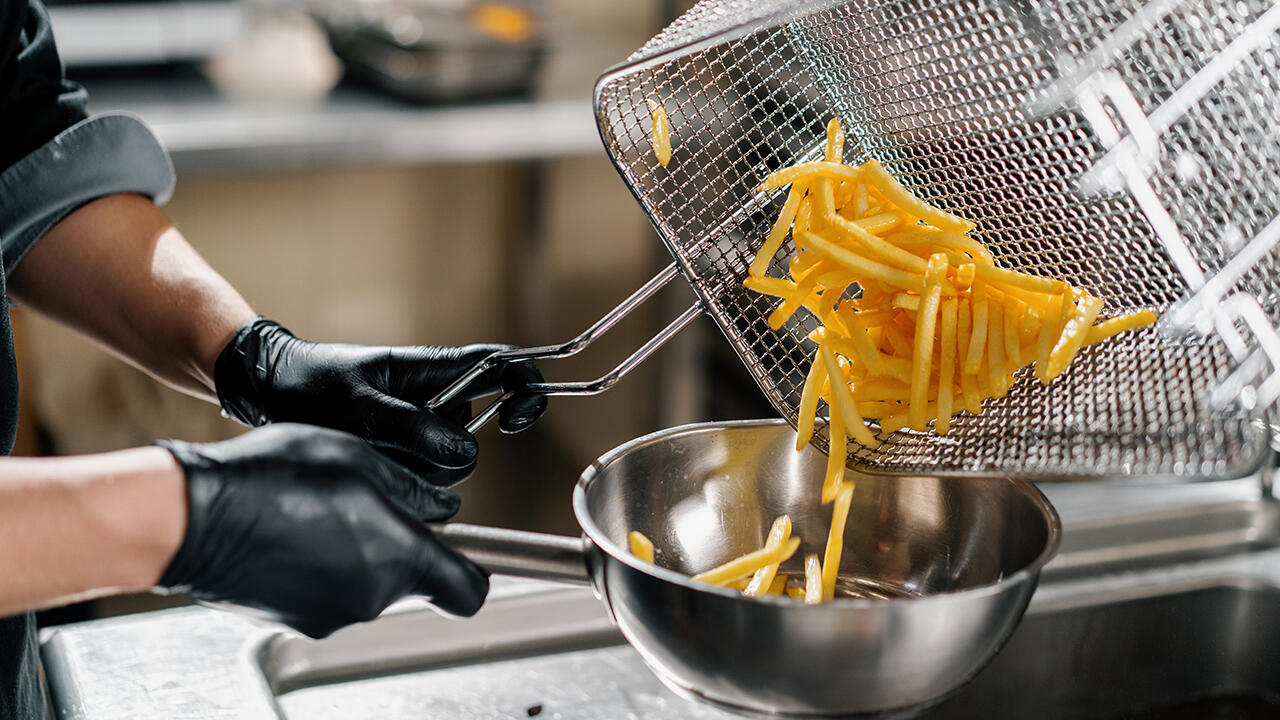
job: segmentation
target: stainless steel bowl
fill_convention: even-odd
[[[590,580],[623,633],[653,671],[676,692],[731,710],[790,716],[842,716],[906,710],[936,701],[965,683],[997,652],[1018,622],[1036,586],[1040,571],[1059,546],[1060,521],[1046,498],[1029,482],[1004,478],[950,478],[849,475],[857,484],[846,529],[837,598],[827,605],[809,606],[785,597],[745,598],[735,591],[693,582],[688,576],[760,547],[775,516],[789,514],[802,548],[782,571],[799,572],[804,553],[822,553],[829,530],[830,507],[818,504],[826,457],[816,450],[794,451],[794,431],[781,420],[689,425],[640,438],[606,454],[584,472],[573,493],[574,510],[586,537],[570,539],[452,525],[443,534],[453,545],[499,573]],[[640,530],[655,542],[659,568],[641,561],[626,550],[630,530]]]

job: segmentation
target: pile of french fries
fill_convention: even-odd
[[[878,445],[865,420],[875,418],[884,434],[908,428],[946,435],[954,412],[982,413],[982,401],[1006,395],[1019,368],[1034,362],[1036,377],[1046,385],[1067,369],[1081,348],[1156,321],[1154,313],[1143,311],[1096,323],[1105,301],[1066,282],[998,267],[991,252],[969,234],[975,224],[919,200],[873,159],[855,167],[842,163],[843,132],[834,118],[828,125],[824,159],[783,169],[770,175],[761,186],[767,190],[791,186],[781,213],[748,271],[744,287],[782,300],[767,321],[776,330],[803,306],[818,317],[821,326],[809,336],[817,345],[799,405],[797,448],[803,447],[813,435],[819,399],[829,403],[832,458],[843,464],[842,442],[846,436],[867,447]],[[796,244],[785,278],[765,276],[770,265],[789,233]],[[834,496],[835,480],[824,491],[824,500]]]
[[[749,268],[744,287],[781,300],[767,320],[776,331],[803,307],[816,316],[820,326],[808,336],[817,346],[803,387],[798,414],[797,451],[813,437],[820,400],[828,403],[830,448],[820,503],[834,503],[824,556],[806,555],[803,576],[788,577],[778,569],[800,549],[788,516],[777,517],[762,548],[695,576],[693,580],[737,588],[748,596],[788,594],[813,605],[833,599],[854,484],[845,480],[847,438],[869,448],[879,444],[866,420],[877,420],[883,434],[908,428],[946,435],[955,412],[981,413],[983,400],[1003,397],[1013,385],[1015,371],[1034,362],[1036,378],[1046,385],[1064,372],[1083,348],[1156,321],[1155,313],[1142,311],[1097,322],[1105,301],[1065,282],[999,267],[990,251],[969,234],[975,224],[920,200],[873,159],[855,167],[843,163],[844,131],[835,118],[828,123],[824,159],[779,170],[763,181],[762,190],[790,189],[779,216]],[[787,278],[766,275],[788,235],[797,249],[787,265]],[[661,159],[670,159],[665,120],[654,115],[654,149]],[[653,564],[654,545],[639,532],[630,533],[631,553]]]

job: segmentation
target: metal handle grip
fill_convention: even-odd
[[[590,576],[586,561],[586,541],[582,538],[570,537],[460,523],[445,523],[430,526],[437,537],[449,547],[481,566],[496,574],[577,584],[590,584]]]
[[[673,262],[577,337],[562,344],[504,350],[491,354],[458,378],[428,403],[428,408],[433,410],[454,399],[484,372],[500,363],[524,360],[565,358],[576,355],[614,327],[624,318],[679,275],[678,266]],[[699,300],[691,306],[612,370],[594,380],[573,382],[549,382],[530,384],[524,390],[549,395],[593,395],[607,390],[700,315],[703,307]],[[507,392],[489,404],[467,424],[467,431],[475,432],[496,415],[502,403],[512,396]]]

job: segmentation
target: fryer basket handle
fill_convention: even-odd
[[[563,344],[502,350],[489,355],[455,380],[428,403],[427,408],[434,410],[455,398],[484,372],[498,363],[525,360],[565,358],[576,355],[598,339],[679,275],[678,265],[673,262],[579,335]],[[695,301],[690,307],[609,372],[593,380],[570,382],[547,382],[530,384],[524,390],[549,395],[594,395],[607,390],[664,344],[687,326],[702,313],[702,301]],[[511,393],[504,393],[489,404],[467,423],[467,431],[474,433],[496,415],[502,403],[511,397]]]
[[[591,578],[587,563],[587,543],[582,537],[571,537],[461,523],[442,523],[429,526],[441,542],[482,567],[496,574],[582,585],[590,584]]]

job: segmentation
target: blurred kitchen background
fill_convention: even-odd
[[[671,260],[604,153],[590,106],[596,76],[624,59],[691,3],[659,0],[500,0],[319,0],[312,2],[54,0],[50,3],[55,34],[70,76],[89,88],[92,111],[129,110],[149,123],[172,154],[179,184],[166,210],[193,245],[261,311],[307,339],[395,344],[552,343],[573,337]],[[459,519],[535,530],[575,532],[569,498],[578,473],[603,451],[656,429],[698,420],[769,415],[771,411],[713,324],[704,318],[617,386],[599,397],[554,399],[545,420],[520,436],[503,436],[492,425],[480,431],[481,459],[476,475],[459,488],[465,502]],[[212,441],[244,431],[210,406],[167,389],[75,335],[21,308],[14,308],[24,409],[20,454],[88,453],[144,444],[162,436]],[[544,364],[549,379],[584,379],[604,373],[685,307],[693,295],[681,282],[579,358]]]

